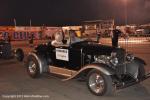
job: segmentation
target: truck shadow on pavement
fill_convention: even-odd
[[[136,97],[150,97],[150,94],[148,90],[144,85],[143,87],[143,81],[142,83],[131,86],[127,88],[121,89],[116,91],[115,95],[118,96],[123,96]]]
[[[124,98],[128,97],[126,98],[130,97],[133,98],[131,97],[135,98],[134,97],[144,98],[142,97],[148,98],[146,97],[150,98],[150,94],[149,87],[148,89],[146,85],[145,87],[145,82],[141,82],[141,83],[135,85],[122,89],[118,90],[114,90],[113,94],[109,96],[102,96],[103,97],[126,97]],[[84,94],[88,95],[92,95],[92,97],[98,97],[100,96],[96,96],[90,93],[87,88],[86,86],[86,82],[84,81],[82,81],[74,79],[74,80],[67,81],[61,84],[67,84],[63,86],[67,87],[68,86],[72,88],[73,91],[74,88],[73,87],[77,88],[81,91],[79,92],[82,92],[84,96]],[[59,77],[54,75],[55,76],[50,76],[49,74],[46,74],[40,78],[44,78],[52,80],[61,81],[61,78],[63,77]],[[100,97],[101,99],[101,95]]]

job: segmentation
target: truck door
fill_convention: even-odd
[[[79,70],[81,68],[82,62],[82,55],[81,57],[82,53],[81,55],[82,51],[80,49],[74,48],[69,48],[69,67],[68,65],[69,69],[75,70]]]

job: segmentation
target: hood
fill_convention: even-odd
[[[84,45],[83,48],[84,52],[88,53],[86,54],[100,55],[111,55],[111,52],[115,49],[110,46],[103,45],[97,44],[86,44],[88,45]]]

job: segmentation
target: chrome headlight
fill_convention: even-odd
[[[135,60],[134,59],[134,58],[133,54],[127,54],[126,56],[126,60],[129,61]]]
[[[112,52],[111,55],[111,61],[110,59],[111,65],[112,63],[115,67],[119,62],[117,57],[117,53],[116,52]]]
[[[118,58],[113,58],[110,60],[111,64],[113,64],[115,67],[118,63]]]

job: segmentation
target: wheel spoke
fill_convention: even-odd
[[[91,84],[90,85],[91,88],[96,86],[96,83],[93,83]]]
[[[33,63],[32,66],[32,68],[35,68],[35,63]]]
[[[36,69],[36,65],[32,60],[29,64],[29,72],[32,74],[34,74]]]

